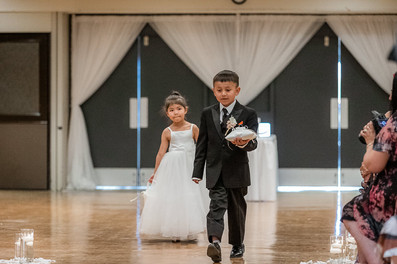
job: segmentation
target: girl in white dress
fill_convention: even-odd
[[[198,136],[199,130],[197,126],[185,120],[185,116],[188,109],[185,98],[181,96],[178,92],[174,92],[166,98],[164,109],[172,124],[163,130],[161,137],[161,144],[157,155],[154,173],[149,181],[152,185],[145,193],[145,199],[144,206],[141,217],[140,229],[140,233],[154,237],[164,237],[172,239],[174,241],[193,239],[199,233],[204,231],[206,224],[206,214],[208,209],[206,197],[200,187],[192,181],[192,176],[195,148],[195,142]]]

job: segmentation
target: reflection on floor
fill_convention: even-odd
[[[122,191],[60,192],[24,191],[0,191],[1,208],[0,215],[0,259],[11,259],[14,253],[14,234],[21,228],[33,228],[35,232],[35,257],[54,260],[61,264],[104,263],[168,264],[170,263],[209,264],[213,262],[206,256],[207,243],[205,234],[200,234],[196,241],[173,243],[168,240],[156,240],[140,237],[136,230],[139,213],[137,205],[140,201],[129,202],[137,193]],[[334,231],[337,194],[332,192],[303,192],[301,193],[278,193],[277,202],[250,202],[248,206],[248,214],[246,226],[246,253],[243,260],[231,261],[228,256],[231,248],[227,243],[227,231],[222,242],[223,263],[245,264],[296,263],[311,260],[327,260],[329,256],[329,237]],[[351,199],[356,193],[342,193],[342,205]]]

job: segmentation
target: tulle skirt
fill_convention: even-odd
[[[208,192],[205,188],[205,182],[202,182],[198,185],[192,181],[192,176],[194,157],[194,153],[190,153],[183,151],[172,151],[165,154],[158,168],[152,186],[145,192],[144,205],[141,216],[140,233],[154,237],[160,236],[161,237],[184,240],[194,238],[196,234],[204,231],[206,224],[206,216],[209,204]]]

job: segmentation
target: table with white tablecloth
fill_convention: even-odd
[[[248,153],[249,162],[251,178],[251,186],[248,187],[248,193],[246,196],[246,201],[275,201],[277,196],[277,189],[278,161],[277,140],[275,135],[271,135],[270,137],[264,137],[258,138],[258,144],[257,149]]]

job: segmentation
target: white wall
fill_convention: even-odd
[[[51,33],[52,29],[52,13],[43,13],[39,12],[37,13],[0,13],[0,33],[11,32],[30,32],[41,33],[46,32]]]
[[[386,14],[397,14],[397,5],[395,0],[287,0],[247,0],[243,5],[236,5],[230,0],[111,0],[46,0],[0,0],[0,12],[54,12],[77,13],[146,13],[150,14],[167,13],[232,13],[240,12],[247,13],[292,13],[319,14],[340,13],[353,14],[357,13]]]
[[[50,160],[51,190],[63,190],[66,186],[67,164],[67,142],[68,132],[69,110],[69,15],[62,13],[52,13],[51,50],[51,100],[51,123]]]

